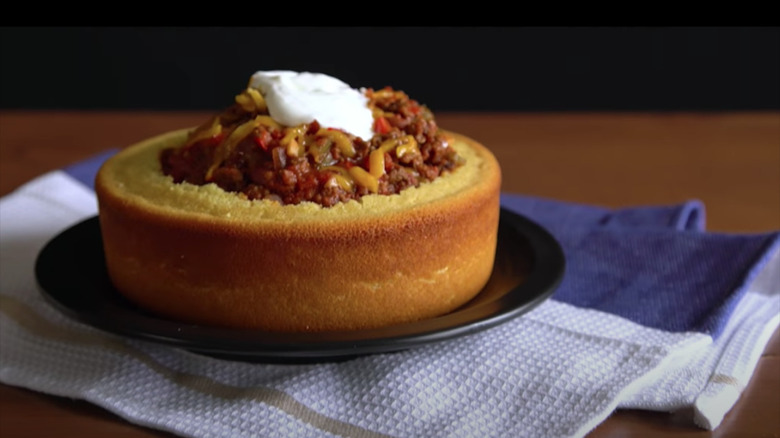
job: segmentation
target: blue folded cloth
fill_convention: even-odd
[[[618,315],[643,325],[673,332],[696,331],[718,337],[735,306],[746,291],[746,287],[760,270],[780,243],[778,232],[747,235],[705,233],[705,211],[702,202],[690,201],[679,205],[625,208],[616,210],[516,195],[503,195],[501,205],[535,220],[549,230],[561,243],[567,258],[567,273],[553,298],[573,305],[595,309]]]

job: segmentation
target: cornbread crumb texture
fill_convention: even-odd
[[[434,202],[478,186],[479,180],[485,177],[485,166],[494,166],[497,173],[498,167],[491,155],[474,146],[469,147],[470,139],[450,133],[455,140],[452,145],[466,163],[450,174],[446,174],[418,188],[409,188],[396,195],[366,195],[359,201],[352,201],[329,207],[307,202],[296,205],[283,205],[267,200],[245,200],[234,193],[226,192],[214,184],[196,185],[187,183],[173,184],[171,178],[162,174],[158,158],[160,150],[183,144],[189,130],[185,129],[155,137],[123,150],[107,161],[98,175],[98,185],[111,187],[115,195],[149,210],[165,211],[167,215],[185,215],[192,219],[199,218],[211,222],[216,221],[228,223],[296,222],[309,220],[315,211],[319,221],[334,222],[387,215]]]

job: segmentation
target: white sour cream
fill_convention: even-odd
[[[322,127],[340,129],[359,137],[367,141],[373,136],[373,115],[367,105],[368,99],[362,92],[335,78],[324,74],[304,72],[282,71],[259,71],[251,76],[249,86],[260,91],[266,102],[270,116],[279,123],[286,126],[293,126],[317,120]]]

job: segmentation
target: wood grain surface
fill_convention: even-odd
[[[780,112],[746,112],[740,113],[564,113],[535,114],[511,113],[437,113],[439,126],[472,137],[493,150],[503,168],[503,191],[611,207],[677,203],[696,198],[705,203],[709,231],[750,233],[780,230]],[[17,112],[0,111],[0,197],[38,175],[79,161],[110,148],[119,148],[164,131],[195,125],[205,120],[210,114],[194,112]],[[720,427],[711,433],[690,425],[690,412],[665,413],[638,411],[617,411],[587,436],[593,437],[780,437],[780,333],[776,332],[760,359],[754,377]],[[0,384],[0,437],[78,436],[83,437],[163,437],[171,435],[132,424],[94,405]]]

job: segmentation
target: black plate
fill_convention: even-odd
[[[74,225],[51,240],[38,255],[35,274],[44,297],[63,313],[79,321],[116,334],[183,348],[196,352],[237,360],[276,362],[302,362],[345,359],[360,355],[402,350],[471,334],[500,324],[527,312],[548,298],[562,279],[565,261],[560,245],[546,230],[525,218],[502,208],[500,218],[497,253],[493,273],[485,288],[471,301],[457,310],[442,316],[417,322],[363,331],[288,334],[254,330],[229,329],[187,324],[161,318],[141,310],[122,297],[113,286],[106,271],[98,218],[94,217]]]

